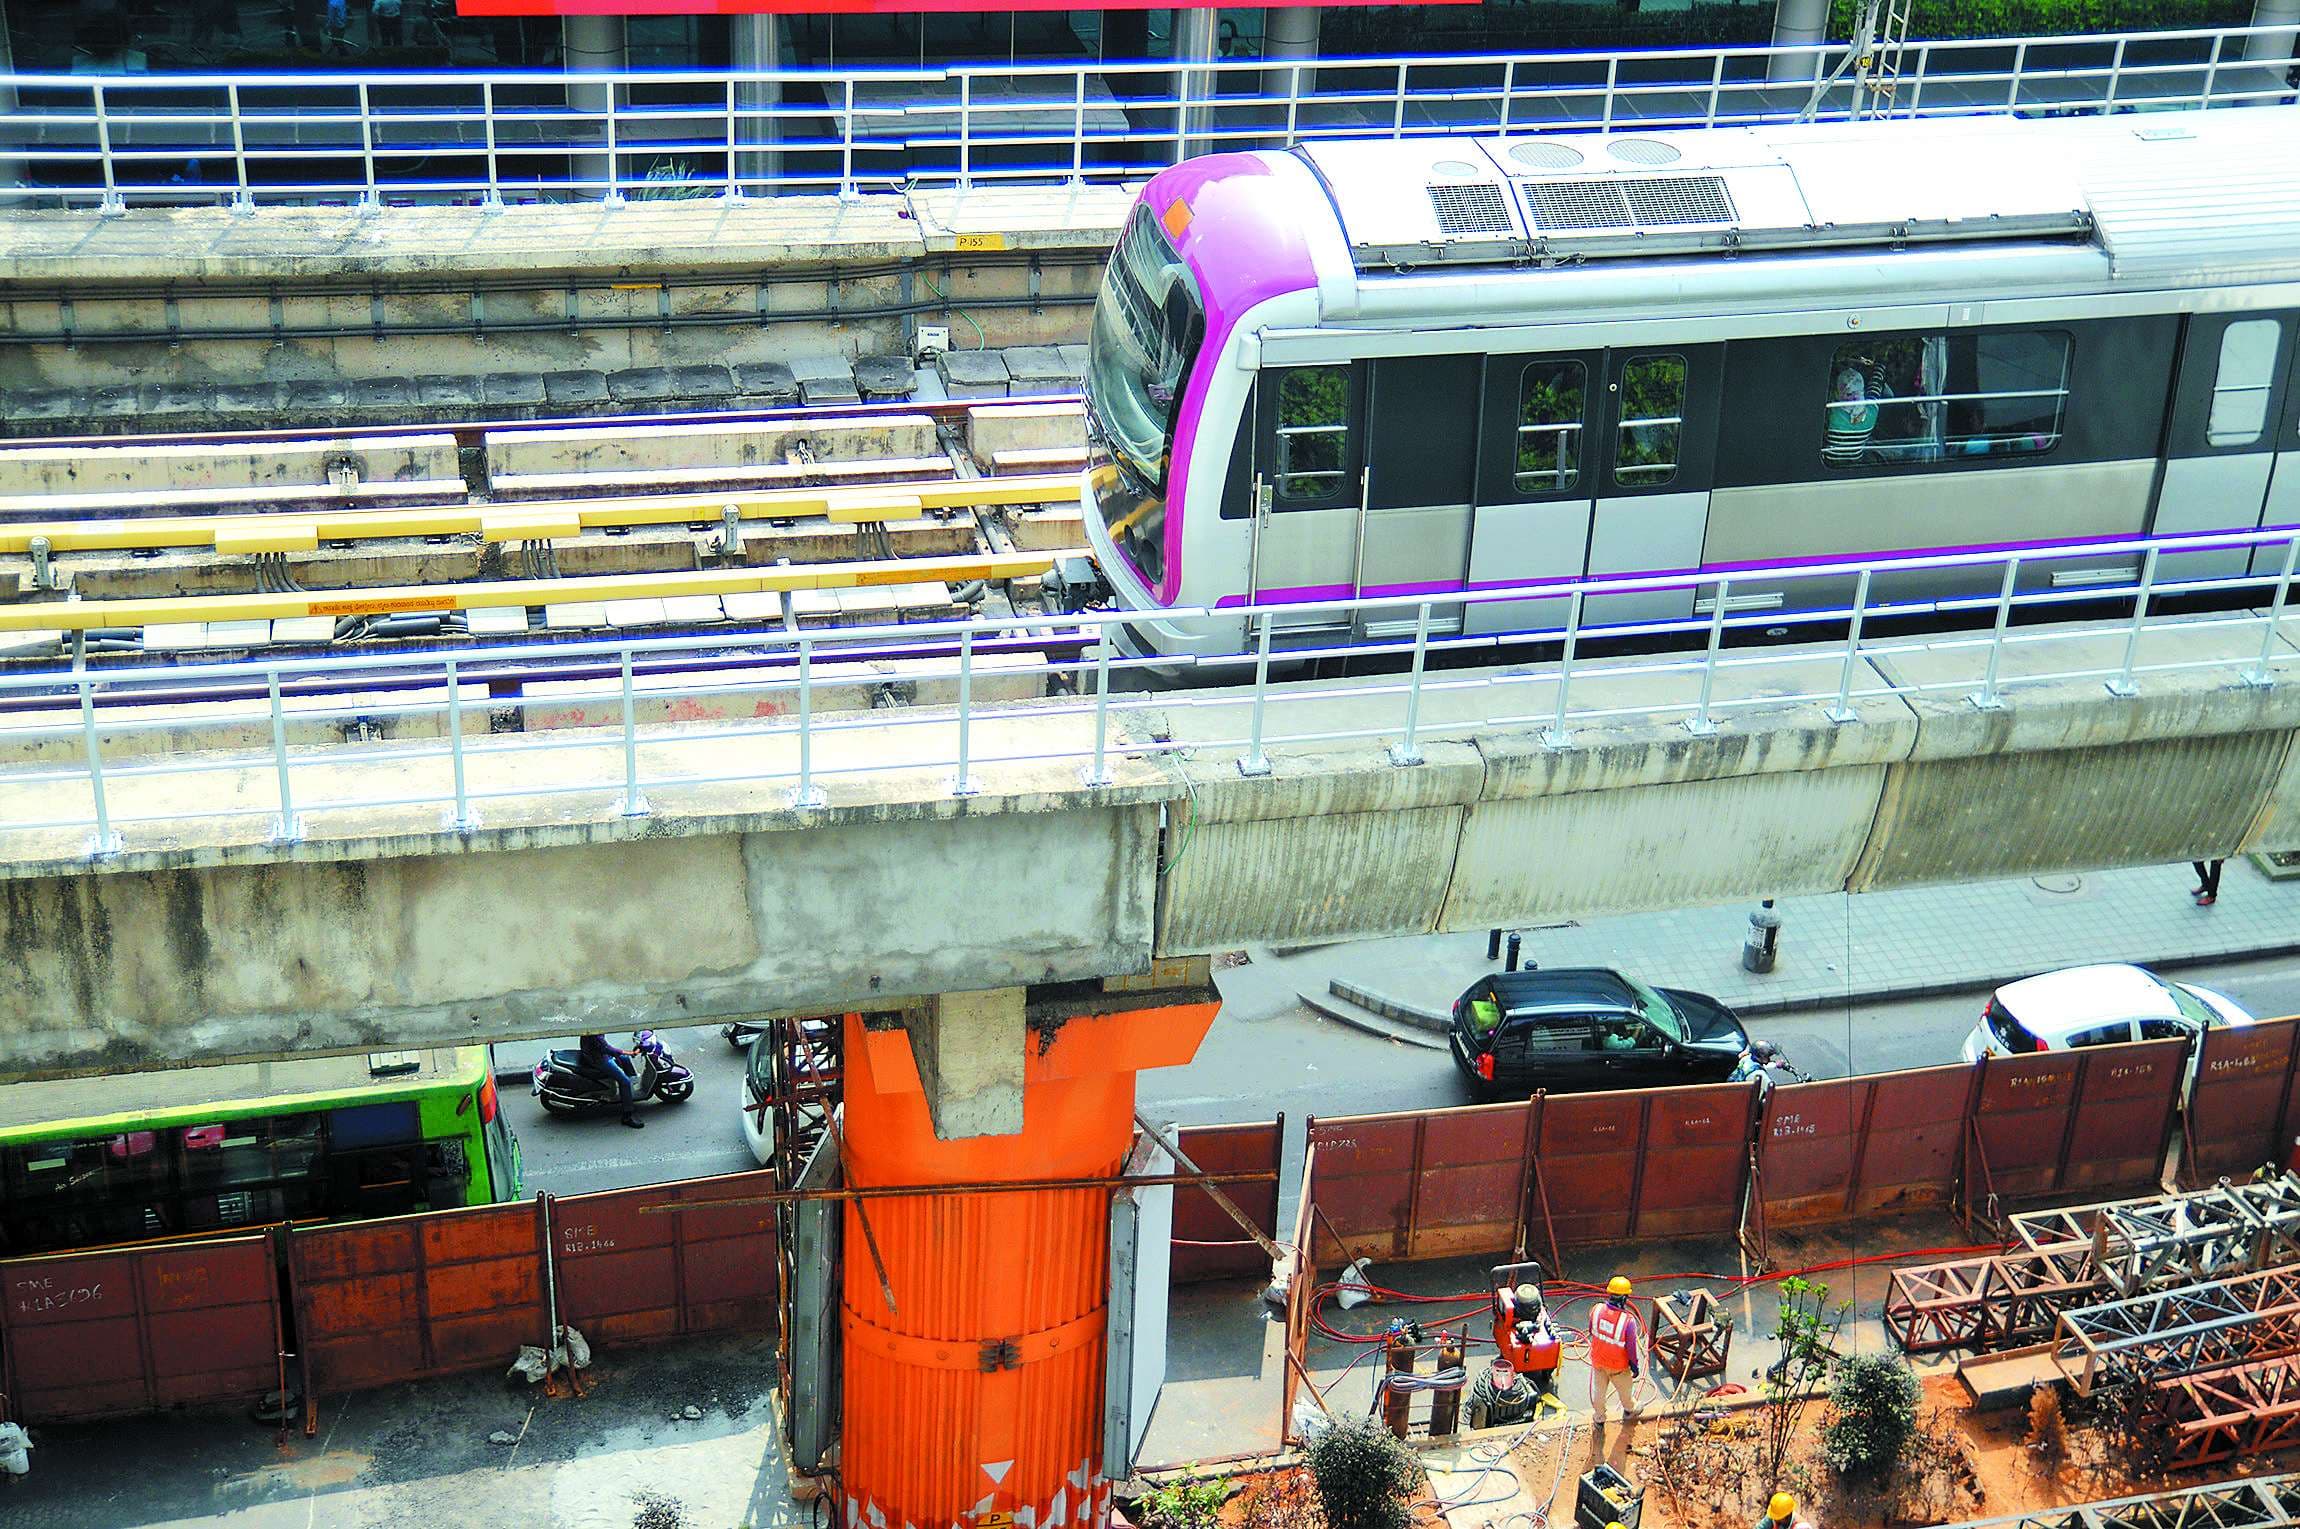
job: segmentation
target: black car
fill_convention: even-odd
[[[1573,1092],[1728,1081],[1757,1075],[1749,1056],[1749,1038],[1732,1010],[1710,997],[1685,990],[1653,988],[1608,968],[1528,969],[1492,974],[1472,985],[1453,1006],[1449,1046],[1474,1095],[1483,1100],[1528,1096],[1535,1091]]]

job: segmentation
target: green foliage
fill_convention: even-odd
[[[1411,1452],[1372,1416],[1358,1415],[1337,1419],[1331,1428],[1309,1441],[1306,1453],[1329,1529],[1402,1529],[1408,1521],[1408,1500],[1420,1477],[1420,1466]]]
[[[1913,39],[2061,35],[2135,31],[2196,29],[2246,25],[2252,17],[2252,0],[1912,0],[1908,36]],[[1829,38],[1840,41],[1849,37],[1857,15],[1859,0],[1832,0]]]
[[[1836,1360],[1835,1341],[1850,1312],[1850,1302],[1828,1307],[1829,1286],[1792,1275],[1782,1281],[1774,1334],[1781,1356],[1765,1374],[1763,1434],[1760,1440],[1759,1485],[1768,1493],[1783,1481],[1798,1421],[1832,1361]]]
[[[1218,1521],[1220,1508],[1229,1495],[1232,1486],[1227,1478],[1218,1474],[1202,1478],[1186,1474],[1144,1493],[1136,1505],[1137,1521],[1147,1529],[1212,1529]]]
[[[1901,1357],[1879,1354],[1851,1356],[1838,1361],[1830,1393],[1832,1416],[1822,1432],[1821,1455],[1839,1476],[1879,1477],[1905,1455],[1916,1426],[1920,1388],[1917,1378]]]

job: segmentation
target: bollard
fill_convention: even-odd
[[[1767,973],[1773,970],[1776,962],[1782,917],[1775,910],[1773,899],[1767,898],[1749,915],[1749,927],[1742,952],[1741,963],[1744,969],[1753,973]]]
[[[1486,961],[1491,962],[1499,959],[1503,932],[1500,928],[1490,929],[1486,953]]]
[[[1402,1440],[1408,1436],[1408,1412],[1413,1392],[1385,1381],[1382,1400],[1383,1421],[1394,1436]],[[1391,1336],[1386,1355],[1387,1369],[1390,1375],[1412,1375],[1416,1367],[1418,1350],[1408,1332],[1401,1330]]]
[[[1454,1371],[1462,1373],[1464,1385],[1438,1390],[1433,1393],[1430,1433],[1434,1437],[1450,1437],[1458,1431],[1460,1411],[1466,1380],[1466,1343],[1460,1333],[1445,1333],[1440,1335],[1437,1350],[1437,1367],[1440,1372]]]
[[[1511,932],[1507,939],[1505,971],[1517,972],[1520,962],[1522,935],[1516,932]]]

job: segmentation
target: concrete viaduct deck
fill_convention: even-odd
[[[413,740],[294,749],[301,838],[277,837],[274,753],[242,745],[110,775],[118,853],[92,859],[86,829],[24,826],[85,812],[86,789],[52,768],[0,767],[0,1013],[0,1075],[552,1035],[1137,973],[1157,958],[1292,941],[1487,927],[1529,919],[2173,860],[2300,845],[2300,647],[2275,634],[2265,686],[2257,614],[2152,622],[2073,626],[2000,645],[2001,710],[1969,700],[1990,647],[1986,634],[1865,645],[1848,672],[1838,646],[1768,650],[1710,674],[1711,735],[1686,728],[1690,664],[1590,665],[1572,677],[1576,721],[1563,748],[1544,740],[1557,669],[1527,665],[1435,671],[1419,696],[1417,765],[1396,764],[1404,678],[1272,685],[1266,777],[1240,772],[1251,687],[1149,693],[1110,710],[1106,784],[1081,783],[1097,716],[1072,698],[979,708],[971,727],[973,795],[952,794],[947,709],[859,713],[811,743],[824,806],[790,806],[797,732],[673,720],[604,732],[501,738],[463,761],[471,827],[442,826],[445,752]],[[615,786],[627,766],[647,778],[644,816]],[[2109,693],[2121,662],[2137,677],[2134,696]],[[411,805],[312,806],[389,797]],[[1831,720],[1842,685],[1852,719]]]

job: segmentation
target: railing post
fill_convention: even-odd
[[[604,124],[606,141],[606,162],[607,184],[602,198],[603,206],[618,207],[625,205],[626,200],[620,188],[619,146],[618,142],[617,109],[620,88],[611,77],[605,86]]]
[[[737,86],[731,76],[725,85],[725,139],[726,169],[724,197],[730,200],[741,199],[744,193],[741,188],[739,170],[739,103]]]
[[[1618,55],[1608,58],[1607,75],[1601,113],[1601,127],[1609,133],[1613,128],[1614,100],[1618,75]]]
[[[1240,775],[1248,777],[1268,776],[1271,772],[1271,764],[1265,753],[1263,744],[1271,633],[1271,618],[1268,611],[1259,613],[1260,626],[1248,757],[1237,762]]]
[[[488,185],[484,206],[487,211],[498,211],[503,206],[497,148],[494,90],[492,79],[482,81],[483,114]]]
[[[245,214],[252,211],[253,205],[247,166],[239,84],[233,83],[227,89],[227,105],[232,129],[235,184],[231,208],[235,214]],[[360,87],[363,134],[363,151],[368,154],[368,181],[371,198],[373,188],[372,151],[366,133],[368,110],[364,80]]]
[[[1086,98],[1086,72],[1082,67],[1075,76],[1074,104],[1072,184],[1083,182],[1084,111]]]
[[[371,95],[369,82],[362,78],[357,88],[362,143],[363,175],[362,209],[372,211],[380,208],[380,194],[375,158]],[[234,122],[235,150],[239,158],[240,195],[243,200],[247,198],[244,145],[241,141],[237,86],[232,90],[232,109]]]
[[[461,703],[457,661],[451,657],[444,661],[454,799],[446,826],[459,832],[469,832],[477,826],[469,805]]]
[[[971,752],[971,700],[974,642],[974,631],[970,628],[960,633],[960,662],[957,719],[958,741],[956,772],[951,782],[950,792],[953,796],[966,797],[980,793],[980,783],[970,774]]]
[[[1866,606],[1870,592],[1872,571],[1864,566],[1858,576],[1845,653],[1841,667],[1840,684],[1835,704],[1827,714],[1832,723],[1848,724],[1859,720],[1859,714],[1850,707],[1850,692],[1853,673],[1858,657]]]
[[[1431,603],[1423,600],[1419,607],[1403,738],[1388,750],[1389,761],[1398,766],[1414,766],[1425,762],[1418,745],[1418,726],[1422,689],[1426,668],[1426,653],[1431,610]]]
[[[2203,80],[2198,102],[2199,107],[2208,107],[2214,90],[2225,39],[2225,33],[2215,33],[2210,56]]]
[[[1393,111],[1393,139],[1402,139],[1409,66],[1409,61],[1401,60],[1397,67]]]
[[[1297,140],[1299,108],[1301,103],[1301,66],[1297,64],[1288,67],[1288,92],[1286,134],[1286,147],[1292,147]]]
[[[622,651],[620,671],[622,724],[624,755],[624,800],[621,813],[627,817],[646,816],[651,809],[641,790],[637,753],[632,650],[627,647]]]
[[[959,78],[960,87],[959,110],[959,161],[957,185],[961,191],[971,187],[971,74],[961,74]],[[850,90],[849,136],[851,141],[852,123]]]
[[[2018,110],[2021,86],[2024,74],[2028,45],[2024,39],[2016,47],[2015,59],[2008,86],[2008,95],[2006,103],[2007,110]]]
[[[279,672],[273,668],[266,671],[267,686],[279,807],[273,826],[272,837],[275,842],[296,842],[302,838],[302,825],[293,805]]]
[[[100,164],[104,186],[99,209],[103,216],[119,215],[125,212],[124,201],[118,189],[112,147],[106,88],[101,82],[92,86],[92,101],[98,135]]]
[[[812,780],[812,637],[800,636],[798,652],[798,722],[799,780],[792,793],[791,806],[797,809],[808,809],[824,806],[826,795]]]
[[[84,750],[88,765],[96,832],[88,850],[90,858],[100,860],[116,856],[122,847],[120,837],[110,824],[101,753],[93,703],[93,677],[82,669],[77,678],[81,709]]]
[[[1515,70],[1517,62],[1514,58],[1505,63],[1501,109],[1498,131],[1503,137],[1509,133],[1513,119]]]
[[[2016,554],[2007,561],[2001,584],[1999,598],[1983,685],[1981,689],[1968,695],[1968,699],[1974,707],[1984,710],[2002,710],[2003,702],[1997,686],[2003,641],[2009,622],[2021,558]]]
[[[2122,666],[2118,677],[2105,683],[2106,690],[2113,697],[2132,699],[2137,693],[2133,678],[2138,644],[2145,621],[2158,566],[2159,548],[2151,544],[2145,553],[2141,581],[2136,595],[2133,614],[2127,635]]]
[[[2110,74],[2104,97],[2102,115],[2112,113],[2117,104],[2126,55],[2127,39],[2119,36],[2114,46]]]
[[[2275,684],[2270,662],[2295,570],[2296,558],[2300,558],[2300,533],[2288,538],[2272,602],[2265,618],[2261,648],[2254,668],[2240,674],[2240,683],[2253,688],[2266,688]]]
[[[1571,745],[1571,735],[1567,725],[1568,693],[1584,605],[1584,592],[1577,587],[1571,594],[1559,672],[1552,725],[1543,735],[1544,746],[1554,749],[1563,749]]]
[[[1913,86],[1908,103],[1908,116],[1913,119],[1919,116],[1923,91],[1928,78],[1931,48],[1929,44],[1919,44],[1918,57]]]
[[[841,175],[840,198],[848,202],[860,197],[854,176],[854,141],[856,126],[854,95],[856,81],[850,76],[844,80],[844,129],[841,136]]]
[[[1717,586],[1707,647],[1702,669],[1700,691],[1695,715],[1685,722],[1686,731],[1696,736],[1709,736],[1716,732],[1716,726],[1709,716],[1715,674],[1719,658],[1731,579],[1720,579]]]
[[[1714,128],[1721,100],[1725,55],[1721,50],[1714,61],[1707,109],[1703,126]]]
[[[1094,752],[1091,765],[1081,773],[1083,783],[1090,786],[1109,786],[1115,781],[1106,763],[1108,722],[1109,670],[1111,649],[1110,632],[1106,627],[1101,633],[1096,649],[1096,695]]]

